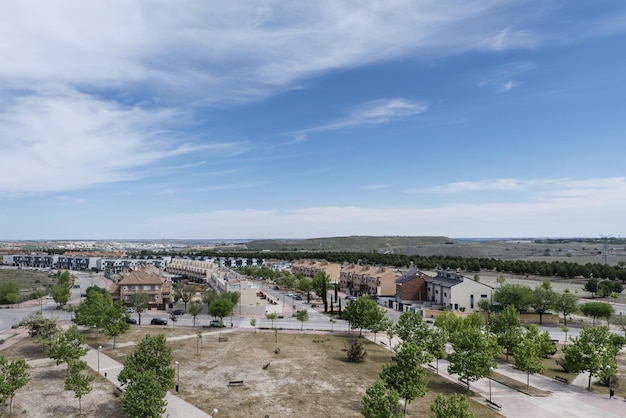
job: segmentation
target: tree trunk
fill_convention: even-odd
[[[408,403],[408,400],[406,399],[405,398],[404,408],[403,412],[405,416],[407,412]]]
[[[529,371],[527,371],[527,388],[529,388]]]
[[[589,374],[588,386],[587,390],[590,390],[592,376],[590,371]]]
[[[542,320],[543,312],[539,312],[539,316],[540,324],[538,325],[542,325]]]

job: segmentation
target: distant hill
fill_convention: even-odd
[[[347,237],[338,237],[303,239],[277,239],[253,240],[245,245],[249,250],[260,251],[334,251],[357,252],[370,252],[375,251],[383,253],[405,253],[410,252],[411,248],[422,246],[459,244],[454,240],[446,237],[434,236],[411,237],[405,236],[351,236]]]

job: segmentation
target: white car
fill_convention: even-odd
[[[126,307],[126,312],[129,313],[133,313],[135,312],[134,308],[130,307],[128,307],[127,309]]]

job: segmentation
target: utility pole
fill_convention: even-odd
[[[607,250],[608,238],[612,237],[613,236],[612,234],[608,235],[602,235],[600,234],[599,236],[604,239],[604,263],[606,266],[607,262],[607,255],[608,257]]]

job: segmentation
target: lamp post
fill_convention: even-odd
[[[489,378],[489,400],[490,404],[492,400],[492,381],[491,374],[493,371],[494,370],[493,367],[490,367],[489,369],[490,373]]]
[[[177,377],[176,392],[179,393],[179,389],[180,375],[179,370],[180,372],[180,365],[179,361],[175,361],[175,365],[177,366]]]
[[[100,374],[100,352],[102,348],[102,346],[98,346],[97,363],[98,374]]]

